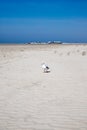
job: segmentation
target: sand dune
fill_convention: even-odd
[[[87,130],[87,45],[0,45],[0,130]],[[46,62],[49,66],[52,71],[49,73],[43,73],[41,66],[41,62]]]

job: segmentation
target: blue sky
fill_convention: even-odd
[[[17,43],[33,41],[40,41],[59,40],[65,42],[87,42],[87,1],[85,0],[4,0],[2,1],[0,0],[0,43],[13,42],[13,43],[17,42]]]

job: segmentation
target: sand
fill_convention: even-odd
[[[0,130],[87,130],[87,45],[0,45]],[[51,70],[51,73],[43,73],[41,66],[42,61],[48,64]]]

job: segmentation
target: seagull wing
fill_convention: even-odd
[[[49,69],[48,65],[47,67],[46,65],[46,69]]]

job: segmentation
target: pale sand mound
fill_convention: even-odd
[[[36,45],[24,45],[26,46],[18,45],[20,46],[15,45],[11,46],[7,45],[8,46],[0,46],[0,130],[87,130],[87,45]],[[41,62],[46,62],[51,69],[51,73],[43,73],[41,66]]]

